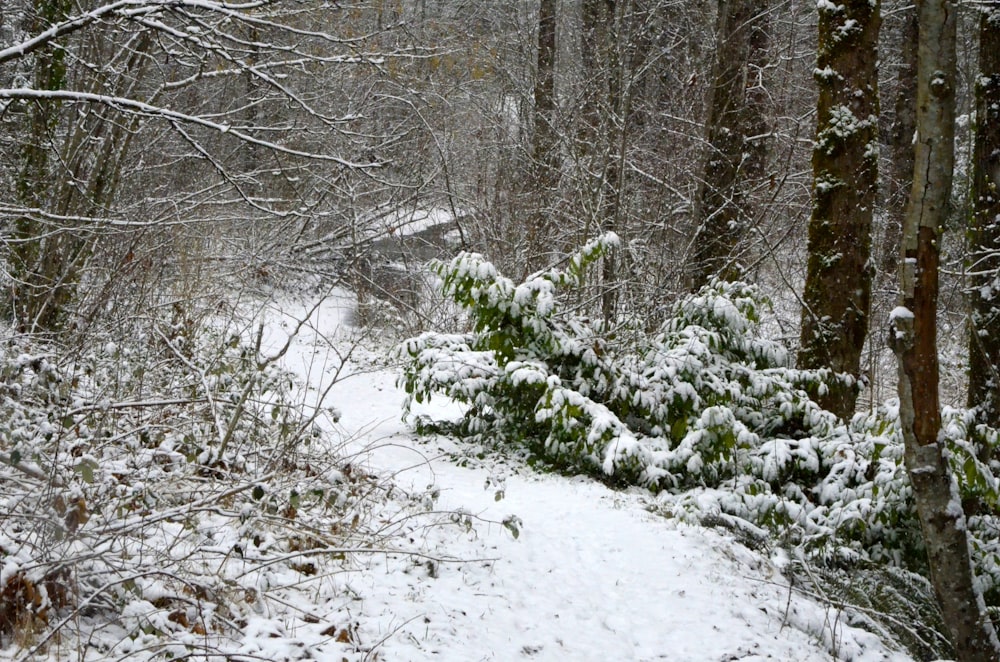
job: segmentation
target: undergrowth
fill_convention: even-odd
[[[406,408],[441,394],[464,404],[464,416],[456,423],[418,419],[417,428],[447,430],[474,446],[526,452],[543,463],[558,469],[588,473],[614,485],[639,485],[659,494],[660,511],[683,520],[736,520],[828,569],[874,562],[924,573],[924,555],[909,482],[904,468],[897,402],[891,401],[846,423],[820,407],[808,396],[845,377],[822,370],[795,369],[788,349],[761,334],[761,317],[768,304],[757,288],[746,283],[716,281],[676,303],[661,328],[653,336],[619,331],[619,337],[644,338],[629,345],[613,338],[603,327],[567,306],[574,288],[582,285],[588,267],[617,244],[612,234],[588,243],[561,268],[545,271],[516,284],[479,255],[464,253],[450,261],[434,263],[443,294],[467,311],[471,328],[466,334],[424,333],[403,344]],[[970,412],[950,408],[943,413],[949,457],[967,510],[978,574],[991,604],[1000,604],[996,465],[984,460],[997,445],[997,432],[974,424]]]
[[[291,374],[278,367],[288,344],[266,356],[262,346],[263,326],[248,318],[215,319],[174,310],[161,316],[152,314],[127,328],[94,333],[86,346],[74,350],[9,332],[0,346],[0,479],[5,487],[0,509],[0,646],[17,660],[43,653],[77,659],[177,659],[195,656],[263,656],[269,659],[378,659],[377,644],[339,605],[356,599],[336,581],[339,574],[362,566],[371,555],[416,555],[400,542],[438,524],[454,525],[448,515],[433,513],[434,494],[406,492],[369,473],[326,432],[333,409],[306,406]]]

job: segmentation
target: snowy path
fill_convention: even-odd
[[[368,567],[338,578],[342,590],[357,597],[347,610],[360,622],[362,635],[380,644],[378,659],[466,661],[483,660],[673,660],[677,661],[770,660],[909,660],[908,656],[886,650],[874,635],[844,625],[834,610],[790,592],[786,581],[769,560],[710,530],[675,523],[645,511],[642,494],[612,491],[588,479],[518,472],[505,478],[504,497],[498,501],[488,468],[461,468],[440,455],[436,448],[415,441],[400,419],[402,393],[395,387],[395,374],[385,369],[356,373],[334,385],[327,402],[343,412],[339,426],[357,447],[369,447],[366,461],[373,471],[392,473],[400,487],[421,490],[433,484],[440,492],[437,508],[471,513],[472,528],[436,527],[427,530],[426,539],[413,541],[431,556],[468,558],[469,562],[430,564],[413,558],[371,557]],[[337,363],[319,337],[334,338],[351,302],[345,298],[329,298],[313,317],[318,334],[303,334],[285,359],[286,366],[307,378],[317,393]],[[512,515],[519,519],[518,538],[499,522]]]

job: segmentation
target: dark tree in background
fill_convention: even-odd
[[[873,214],[876,201],[878,145],[877,140],[878,97],[877,72],[880,3],[867,0],[849,0],[836,4],[822,1],[819,6],[819,41],[815,74],[819,89],[816,143],[813,152],[814,204],[809,226],[808,263],[803,302],[800,366],[807,368],[827,367],[856,378],[860,375],[860,358],[868,330],[871,301],[872,268],[869,263]],[[828,392],[817,394],[820,405],[846,419],[854,413],[857,390],[853,384],[831,384]]]
[[[583,115],[584,129],[578,140],[579,154],[584,155],[581,161],[585,169],[584,176],[594,181],[592,211],[597,230],[621,232],[621,213],[623,201],[623,180],[621,167],[625,156],[623,148],[629,104],[624,76],[623,20],[635,4],[630,0],[583,0],[582,10],[583,36],[583,72],[587,80]],[[614,315],[618,296],[614,288],[618,268],[616,256],[612,253],[605,256],[602,262],[602,287],[601,308],[605,320],[610,320]]]
[[[979,73],[977,85],[975,141],[972,168],[972,219],[969,235],[970,245],[969,256],[970,291],[969,374],[968,406],[976,408],[978,421],[994,427],[1000,427],[1000,298],[1000,2],[992,0],[982,5],[979,26]]]
[[[10,255],[10,270],[15,317],[20,327],[29,331],[54,331],[62,321],[62,308],[72,295],[83,248],[81,241],[70,232],[53,232],[42,222],[28,214],[15,218]],[[56,213],[66,214],[78,212],[61,203],[61,190],[73,188],[52,176],[60,145],[59,124],[63,104],[39,99],[27,105],[25,135],[21,146],[14,192],[18,203],[29,209],[49,209]],[[47,43],[35,53],[32,75],[34,90],[59,91],[66,87],[68,74],[66,49]],[[39,32],[66,19],[72,7],[66,0],[37,0],[30,8],[30,32]]]
[[[769,142],[766,108],[768,95],[763,78],[768,56],[770,11],[767,3],[756,0],[720,0],[716,24],[716,50],[706,119],[708,151],[693,213],[696,231],[692,241],[691,286],[695,291],[716,275],[732,280],[741,276],[734,252],[752,224],[752,211],[748,208],[747,188],[762,178]]]
[[[558,186],[560,157],[559,138],[556,127],[557,107],[555,82],[557,0],[540,0],[538,15],[538,42],[533,100],[534,104],[533,132],[531,148],[531,184],[536,203],[527,226],[526,253],[525,263],[528,271],[544,267],[548,258],[546,247],[551,241],[553,214],[551,207],[555,200]]]
[[[897,270],[902,226],[909,198],[914,164],[914,137],[916,117],[916,70],[918,27],[916,8],[908,0],[902,0],[901,5],[894,8],[899,21],[899,61],[896,69],[895,84],[895,94],[893,100],[893,120],[887,136],[889,163],[883,180],[886,211],[886,225],[883,238],[882,267],[883,274],[894,276]]]

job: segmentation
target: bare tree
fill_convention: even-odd
[[[551,204],[555,197],[558,184],[560,159],[558,134],[556,129],[557,111],[555,83],[557,4],[555,0],[541,0],[539,4],[536,66],[533,99],[533,132],[531,148],[531,182],[536,203],[527,226],[527,244],[526,267],[530,271],[546,266],[544,245],[551,241],[552,219]]]
[[[905,460],[925,543],[931,580],[958,659],[965,661],[996,660],[1000,654],[1000,646],[973,571],[965,517],[942,444],[937,345],[937,307],[939,264],[939,239],[948,208],[954,169],[956,70],[956,3],[949,0],[922,0],[917,3],[919,19],[917,133],[913,186],[903,229],[903,249],[900,267],[901,300],[891,317],[890,340],[897,355],[901,429],[905,446]]]
[[[869,262],[877,180],[877,118],[879,113],[876,64],[880,16],[879,3],[865,0],[852,0],[840,3],[819,2],[819,35],[816,77],[820,91],[817,107],[817,140],[813,151],[814,203],[809,226],[809,255],[803,302],[800,365],[809,368],[827,367],[857,379],[860,373],[860,359],[869,326],[872,270]],[[853,414],[857,392],[855,385],[839,381],[829,385],[829,392],[817,394],[821,406],[846,419]]]
[[[584,127],[578,139],[578,149],[587,170],[586,177],[594,182],[592,210],[597,227],[593,230],[621,232],[620,214],[623,198],[621,164],[625,157],[622,147],[627,123],[623,53],[624,49],[622,29],[623,23],[633,4],[630,0],[583,0],[583,71],[588,80],[582,112]],[[617,300],[614,284],[617,270],[616,255],[610,253],[603,258],[601,304],[603,317],[607,321],[614,317]]]
[[[63,304],[71,294],[81,256],[81,243],[71,236],[55,234],[39,237],[40,227],[28,214],[14,218],[11,246],[10,268],[13,297],[22,323],[29,327],[55,328]],[[58,200],[74,190],[49,178],[50,162],[56,157],[53,147],[59,140],[61,104],[35,100],[25,108],[26,137],[19,151],[14,190],[17,202],[28,208],[48,206],[65,208]],[[59,92],[67,85],[67,53],[52,43],[44,43],[35,52],[31,74],[33,86],[36,90]],[[39,33],[50,26],[64,23],[70,10],[68,3],[51,0],[37,0],[31,8],[29,30]]]
[[[431,60],[437,51],[385,38],[405,17],[394,17],[371,27],[347,9],[315,3],[292,7],[265,2],[150,2],[119,0],[82,10],[50,0],[24,3],[31,20],[11,44],[0,49],[0,105],[4,146],[25,145],[3,153],[10,185],[0,203],[10,280],[18,319],[25,329],[60,330],[71,307],[75,324],[104,308],[100,299],[129,281],[120,275],[165,275],[186,268],[184,259],[165,260],[163,255],[190,255],[194,249],[216,261],[233,258],[236,269],[261,262],[260,246],[289,245],[304,237],[332,237],[354,219],[350,210],[361,195],[370,209],[369,223],[404,198],[419,194],[424,171],[413,145],[422,128],[413,119],[418,102],[384,86],[400,68]],[[301,265],[301,259],[284,261],[291,269]]]

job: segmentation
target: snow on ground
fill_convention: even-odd
[[[345,323],[353,300],[346,292],[325,299],[285,358],[285,365],[308,381],[312,395],[322,392],[332,375],[339,375],[325,401],[343,414],[336,428],[356,450],[363,450],[370,471],[391,475],[399,487],[420,491],[430,487],[439,494],[436,507],[457,525],[427,528],[411,541],[427,556],[369,556],[359,568],[338,576],[336,589],[354,597],[347,610],[358,624],[357,635],[382,660],[420,661],[531,660],[672,660],[676,661],[769,660],[909,660],[905,654],[889,650],[872,634],[847,626],[838,611],[793,592],[773,562],[714,531],[671,521],[647,511],[648,494],[611,490],[593,481],[508,468],[491,459],[460,467],[444,452],[458,443],[444,438],[432,444],[416,440],[401,419],[402,392],[396,387],[396,372],[380,365],[377,354],[358,346],[349,363],[337,372],[353,331]],[[267,346],[280,347],[291,316],[271,322]],[[305,304],[282,304],[284,315],[304,315]]]

